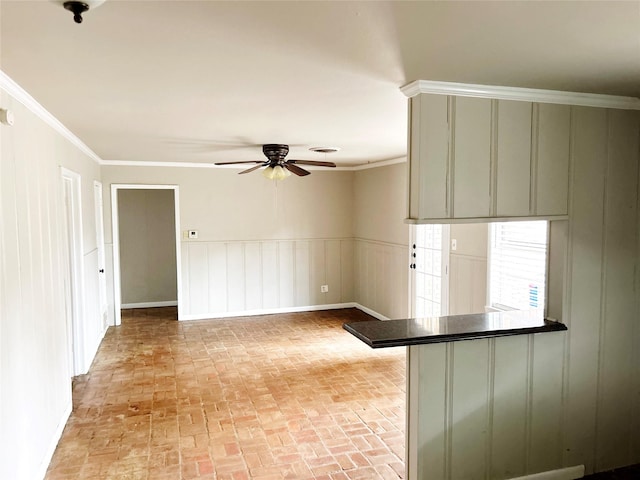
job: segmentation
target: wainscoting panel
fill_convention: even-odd
[[[257,313],[276,309],[347,303],[354,302],[351,285],[344,286],[344,279],[350,280],[353,275],[353,239],[310,239],[306,240],[279,240],[223,242],[182,242],[184,304],[180,312],[181,318],[203,318],[245,312]],[[320,285],[329,285],[328,293],[320,293]]]
[[[451,253],[450,258],[450,289],[449,314],[454,315],[476,313],[483,313],[485,310],[487,291],[487,259],[483,257],[479,257],[467,255],[459,255]]]
[[[283,241],[277,243],[278,248],[279,297],[280,301],[279,306],[283,308],[291,307],[295,306],[295,293],[294,252],[294,241]]]
[[[565,352],[566,332],[542,334],[414,346],[408,348],[411,380],[408,401],[411,406],[407,435],[411,446],[408,451],[409,480],[418,480],[434,478],[475,480],[512,478],[562,468],[562,430],[563,366],[561,361]]]
[[[353,241],[340,241],[340,282],[342,295],[342,299],[355,299],[355,259],[356,249]]]
[[[245,243],[244,248],[245,282],[245,296],[244,300],[245,310],[253,310],[262,309],[264,301],[262,283],[263,271],[261,244],[257,243]]]
[[[354,261],[355,291],[356,302],[391,319],[408,317],[408,271],[409,259],[408,246],[373,241],[356,238],[354,246],[355,250]]]
[[[342,257],[340,249],[341,242],[337,240],[330,240],[325,243],[325,271],[324,284],[328,285],[329,291],[320,295],[322,296],[320,303],[326,303],[331,304],[340,303],[343,289],[342,284],[342,264],[341,266]]]
[[[227,302],[228,299],[227,290],[228,281],[227,276],[227,250],[225,244],[213,243],[207,245],[208,251],[208,267],[209,283],[208,298],[209,300],[208,311],[226,311],[228,307]]]
[[[320,286],[325,284],[326,273],[325,262],[325,243],[323,242],[322,244],[314,243],[310,246],[310,259],[311,263],[309,289],[311,296],[310,303],[315,305],[324,303],[323,299],[327,295],[320,292]]]
[[[193,244],[192,248],[188,248],[188,258],[185,266],[189,267],[187,271],[189,290],[188,296],[189,302],[189,309],[196,312],[209,310],[208,284],[209,274],[209,266],[208,245],[204,244]]]
[[[532,346],[530,336],[515,336],[505,338],[498,341],[493,340],[493,354],[495,366],[493,373],[492,391],[493,401],[490,412],[492,420],[491,425],[491,469],[490,478],[510,478],[524,475],[526,471],[527,434],[528,426],[527,416],[522,414],[528,410],[528,395],[530,391],[530,378],[528,349]]]
[[[452,344],[453,354],[448,368],[452,369],[452,395],[449,401],[451,408],[449,415],[451,419],[451,432],[450,451],[447,457],[448,469],[452,478],[461,479],[465,478],[474,479],[486,478],[483,472],[487,469],[487,444],[488,412],[490,397],[489,371],[493,366],[489,356],[489,340],[475,340],[467,342],[460,342]]]
[[[408,386],[407,398],[410,406],[408,410],[408,427],[407,435],[410,444],[416,445],[417,455],[409,456],[407,463],[408,479],[442,479],[447,478],[445,474],[445,460],[449,435],[449,419],[447,414],[450,409],[446,399],[448,376],[447,365],[448,351],[454,347],[452,343],[432,344],[428,349],[420,346],[408,346],[408,372],[411,376]],[[423,406],[428,405],[430,409],[418,408],[418,404]]]
[[[529,443],[529,452],[526,463],[534,468],[526,473],[531,473],[554,470],[562,466],[562,441],[561,432],[563,399],[563,366],[561,360],[564,356],[564,347],[565,335],[551,334],[540,334],[528,337],[534,350],[530,350],[533,358],[530,359],[530,373],[531,385]]]
[[[278,265],[278,243],[266,241],[261,244],[262,276],[262,307],[266,309],[274,309],[280,306],[279,300],[280,296],[280,291]]]
[[[244,250],[244,243],[227,243],[227,255],[226,259],[227,271],[227,286],[226,290],[227,298],[227,311],[242,311],[246,310],[245,305],[245,273]],[[207,310],[203,311],[194,311],[188,313],[207,313]]]
[[[312,305],[310,287],[311,279],[310,278],[311,271],[310,260],[310,241],[296,241],[294,250],[295,280],[294,288],[295,295],[294,297],[296,306],[307,305]]]

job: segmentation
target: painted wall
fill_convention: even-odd
[[[305,178],[293,177],[281,182],[268,181],[258,173],[240,176],[237,169],[130,167],[103,166],[107,251],[112,252],[111,237],[110,184],[162,184],[179,186],[180,231],[198,229],[198,240],[181,239],[181,251],[183,302],[179,318],[186,319],[257,313],[268,311],[352,302],[353,242],[352,238],[353,186],[353,172],[316,172]],[[328,293],[320,293],[320,285],[329,285]]]
[[[105,217],[105,238],[107,243],[111,243],[111,216],[110,183],[179,185],[181,230],[194,229],[200,230],[198,241],[239,241],[352,237],[352,173],[315,171],[310,176],[303,178],[292,178],[279,182],[268,181],[258,173],[238,176],[238,170],[226,168],[173,168],[110,166],[102,166],[104,193]]]
[[[404,223],[406,212],[406,163],[369,169],[355,172],[354,185],[354,274],[355,302],[388,318],[406,318],[409,314],[408,304],[409,254],[408,248],[409,236],[409,226]]]
[[[563,465],[584,464],[588,473],[640,462],[640,257],[638,253],[638,223],[640,127],[640,112],[574,107],[572,111],[573,161],[567,251],[568,262],[564,317],[569,329],[566,343],[565,370],[566,408],[564,412]]]
[[[485,309],[487,292],[487,259],[488,237],[488,223],[478,224],[451,224],[450,229],[450,240],[456,240],[457,250],[450,250],[449,301],[449,315],[476,313],[483,313]]]
[[[130,305],[163,302],[177,302],[176,240],[173,190],[153,190],[123,189],[118,192],[118,208],[121,268],[122,305]]]
[[[0,388],[0,478],[15,479],[42,478],[71,409],[71,377],[65,308],[64,284],[67,278],[66,248],[63,242],[63,207],[60,165],[82,175],[82,223],[85,302],[82,325],[86,367],[90,364],[104,331],[97,307],[97,255],[92,181],[100,179],[99,167],[95,162],[32,113],[23,105],[3,91],[0,97],[0,107],[11,109],[15,115],[15,126],[0,126]]]
[[[502,479],[584,465],[587,474],[640,462],[640,240],[639,200],[640,112],[580,107],[571,107],[571,171],[569,189],[569,221],[553,222],[550,237],[551,258],[549,312],[567,324],[568,332],[414,347],[409,352],[409,478]]]

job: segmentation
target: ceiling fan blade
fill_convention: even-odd
[[[320,166],[327,167],[336,167],[336,164],[332,162],[324,161],[302,160],[291,159],[286,161],[289,163],[292,163],[304,165]]]
[[[285,162],[283,165],[284,167],[293,173],[299,176],[305,176],[310,174],[310,172],[295,165],[288,162]]]
[[[262,160],[258,161],[240,161],[220,162],[216,162],[215,165],[223,165],[240,164],[257,163],[261,164],[265,162]]]
[[[264,162],[261,162],[260,164],[245,170],[244,170],[238,173],[240,174],[244,174],[249,173],[260,168],[265,165]]]

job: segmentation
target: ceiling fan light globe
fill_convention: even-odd
[[[290,172],[281,166],[280,165],[276,165],[273,169],[273,179],[278,180],[283,180],[289,176]]]
[[[272,167],[269,166],[265,168],[262,173],[264,177],[270,180],[273,180],[275,175],[275,169]]]

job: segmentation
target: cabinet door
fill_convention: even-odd
[[[423,94],[411,99],[409,150],[409,218],[445,218],[449,216],[448,200],[449,138],[448,109],[448,97],[441,95],[431,95]]]
[[[532,104],[528,102],[499,100],[497,111],[497,168],[496,189],[493,193],[496,197],[496,216],[526,216],[530,214],[531,149],[531,126]]]
[[[543,104],[536,105],[537,113],[537,144],[535,190],[535,210],[532,214],[541,215],[566,215],[568,210],[569,156],[570,134],[570,107],[565,105]]]
[[[453,217],[458,218],[486,217],[490,216],[490,180],[491,134],[491,100],[465,97],[456,97],[454,105],[454,128],[453,203]]]

